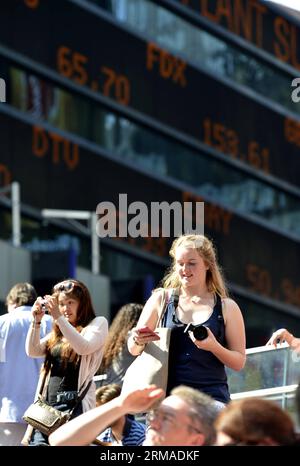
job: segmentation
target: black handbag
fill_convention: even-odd
[[[76,402],[72,409],[68,412],[63,412],[51,406],[46,402],[42,398],[40,394],[37,400],[28,407],[23,416],[23,420],[39,431],[48,436],[53,432],[59,427],[70,420],[75,409],[82,400],[86,394],[93,380],[91,380],[81,394],[77,398]]]

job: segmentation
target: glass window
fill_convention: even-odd
[[[202,196],[207,196],[212,201],[229,208],[233,208],[245,214],[253,214],[283,229],[300,235],[300,210],[298,198],[278,190],[257,179],[250,179],[248,174],[210,156],[206,153],[190,149],[183,145],[104,108],[99,104],[88,99],[64,90],[15,67],[10,67],[11,83],[11,102],[13,106],[48,122],[61,129],[78,135],[97,144],[121,159],[130,161],[148,171],[150,175],[164,176],[182,181],[191,186]]]
[[[204,30],[191,24],[173,13],[147,0],[113,0],[104,2],[95,0],[85,0],[96,4],[110,12],[117,20],[135,29],[146,36],[151,37],[160,45],[175,53],[180,53],[189,61],[198,65],[212,73],[231,80],[239,84],[243,85],[297,113],[300,113],[300,107],[291,100],[291,76],[278,69],[274,68],[255,57],[242,52],[239,48],[231,45],[223,40]]]
[[[273,332],[280,328],[287,328],[292,330],[295,335],[300,335],[300,323],[298,318],[287,313],[276,310],[269,306],[261,304],[243,297],[236,295],[234,298],[238,303],[242,311],[245,322],[246,332],[247,348],[250,348],[258,346],[264,346],[271,336]]]

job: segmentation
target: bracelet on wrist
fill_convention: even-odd
[[[40,326],[41,325],[41,321],[37,322],[34,320],[33,319],[32,324],[35,328],[35,326]]]
[[[133,336],[133,340],[134,344],[138,346],[143,347],[145,346],[145,343],[138,343],[135,336]]]

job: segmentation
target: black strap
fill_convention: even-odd
[[[183,324],[177,317],[176,312],[179,302],[179,298],[180,288],[177,288],[173,290],[172,295],[173,310],[172,311],[172,321],[176,326],[177,327],[182,327],[186,325],[187,324]]]
[[[217,294],[216,297],[216,301],[215,308],[218,314],[218,317],[217,317],[219,321],[224,320],[223,316],[222,303],[221,298],[219,294]]]
[[[91,379],[85,388],[79,396],[79,401],[81,401],[85,396],[90,387],[93,380]],[[79,394],[81,390],[84,384],[83,383],[79,390]]]
[[[73,407],[70,412],[70,414],[71,416],[75,409],[83,399],[88,391],[90,387],[93,380],[91,379],[85,388],[80,395],[79,395],[75,404]],[[80,392],[84,384],[81,386],[78,393]]]
[[[176,312],[177,306],[178,308],[179,300],[179,293],[180,289],[179,288],[175,288],[177,289],[174,289],[173,294],[173,300],[174,308],[174,312]]]

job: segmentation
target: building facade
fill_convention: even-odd
[[[99,202],[111,202],[116,208],[118,220],[129,219],[125,205],[120,206],[120,194],[126,194],[127,205],[140,201],[150,207],[154,203],[205,202],[204,231],[214,242],[230,291],[242,309],[247,329],[247,347],[263,345],[276,327],[289,327],[300,334],[300,184],[300,106],[295,79],[300,75],[300,23],[282,10],[260,1],[232,0],[225,3],[217,0],[9,0],[1,2],[0,10],[3,26],[0,31],[0,77],[6,83],[6,102],[0,104],[0,188],[15,180],[20,182],[22,195],[22,245],[32,251],[66,249],[75,249],[79,265],[89,267],[91,246],[85,230],[59,222],[43,222],[39,211],[44,208],[95,211]],[[111,279],[111,317],[120,305],[129,301],[144,301],[160,280],[169,261],[168,252],[173,237],[134,237],[118,235],[101,239],[101,272]],[[11,217],[8,203],[2,199],[0,214],[0,239],[9,240],[11,233]]]

